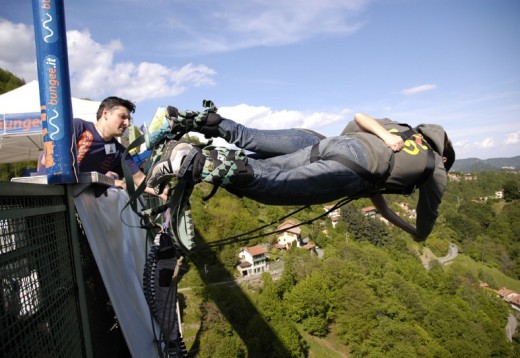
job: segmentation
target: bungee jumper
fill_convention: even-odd
[[[241,149],[235,150],[224,147],[208,146],[201,148],[183,139],[169,139],[160,158],[153,164],[147,174],[146,186],[158,191],[173,178],[196,183],[203,181],[225,189],[234,195],[246,197],[268,205],[309,205],[325,203],[347,197],[368,197],[387,220],[408,233],[417,241],[424,241],[431,232],[438,216],[437,210],[447,186],[447,174],[455,159],[454,149],[444,129],[437,124],[422,124],[414,128],[388,119],[377,120],[359,112],[338,136],[326,138],[318,133],[304,129],[261,130],[246,127],[232,120],[221,117],[212,101],[203,101],[207,109],[203,111],[180,111],[171,106],[158,112],[152,122],[147,142],[151,146],[175,133],[194,131],[204,134],[207,138],[220,137]],[[383,194],[411,194],[416,188],[419,192],[416,225],[411,225],[389,209]],[[254,153],[247,156],[245,150]]]
[[[214,184],[214,191],[220,187],[237,196],[249,198],[268,205],[315,205],[340,200],[333,208],[361,197],[370,198],[383,217],[412,236],[415,241],[424,241],[432,231],[438,215],[437,210],[447,186],[447,174],[456,159],[452,144],[443,128],[435,124],[422,124],[416,127],[386,119],[379,120],[362,113],[356,114],[339,136],[327,137],[307,129],[262,130],[250,128],[219,115],[213,102],[204,99],[202,111],[189,110],[181,111],[172,106],[158,109],[146,133],[128,147],[124,157],[133,149],[145,143],[151,153],[146,170],[146,178],[136,190],[130,183],[131,174],[123,164],[130,198],[128,205],[142,218],[142,227],[155,235],[155,241],[149,254],[143,284],[152,315],[161,327],[160,337],[156,339],[163,356],[176,357],[188,356],[179,330],[175,306],[180,264],[185,256],[202,247],[213,246],[208,244],[196,245],[193,222],[191,218],[189,197],[196,183],[205,182]],[[383,195],[390,194],[408,195],[419,190],[415,226],[402,219],[388,207]],[[167,203],[157,208],[138,210],[137,203],[140,193],[153,191],[157,194],[162,193],[175,178],[175,185],[169,192]],[[221,137],[239,149],[192,143],[185,135],[189,132],[198,132],[209,138]],[[216,245],[252,239],[237,236],[217,241]],[[154,218],[160,213],[165,213],[166,223],[157,225]]]

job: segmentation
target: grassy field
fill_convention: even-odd
[[[325,357],[330,358],[344,358],[349,357],[348,350],[345,346],[340,343],[338,343],[333,335],[323,338],[314,337],[306,333],[302,330],[300,330],[300,333],[305,340],[309,346],[309,354],[308,358],[321,358]]]
[[[453,262],[465,268],[476,277],[490,277],[492,282],[486,282],[495,289],[507,288],[515,291],[520,292],[520,281],[512,278],[504,274],[498,269],[489,267],[481,263],[475,261],[468,256],[459,253]],[[438,240],[435,252],[433,252],[435,248],[423,248],[420,256],[424,264],[426,261],[437,260],[440,251],[442,256],[446,256],[449,244],[445,242],[440,245]],[[414,248],[418,253],[420,252],[419,245],[415,245]],[[448,268],[450,264],[448,261]]]
[[[492,288],[498,289],[505,288],[520,292],[520,281],[507,276],[501,272],[497,269],[488,267],[480,263],[476,262],[472,259],[465,255],[458,255],[454,262],[463,266],[476,277],[483,276],[479,273],[483,273],[485,277],[491,277],[496,287]]]
[[[190,290],[186,290],[179,294],[180,301],[182,302],[181,306],[182,322],[182,336],[188,350],[189,351],[194,343],[197,335],[199,331],[201,324],[201,314],[200,309],[201,299],[194,294]]]

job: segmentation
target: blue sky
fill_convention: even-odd
[[[138,124],[148,122],[158,106],[174,105],[181,109],[199,109],[203,98],[213,99],[222,115],[257,128],[307,127],[329,136],[338,134],[355,113],[363,112],[378,118],[385,117],[415,125],[422,123],[437,123],[444,126],[455,145],[458,158],[476,157],[481,159],[520,156],[520,2],[516,0],[242,0],[91,0],[87,1],[66,1],[65,8],[72,94],[76,97],[100,100],[112,94],[133,100],[138,106],[133,120]],[[37,78],[31,1],[0,0],[0,66],[29,81]]]

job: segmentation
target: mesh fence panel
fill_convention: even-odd
[[[0,183],[0,320],[1,324],[0,357],[80,357],[84,356],[81,326],[70,242],[69,218],[66,210],[66,197],[63,190],[58,187],[37,186],[24,184]]]

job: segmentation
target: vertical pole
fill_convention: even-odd
[[[76,150],[72,120],[73,119],[68,60],[64,8],[64,0],[32,0],[39,86],[40,94],[41,113],[43,132],[43,142],[45,154],[45,164],[48,183],[57,184],[78,183],[78,170]]]
[[[74,184],[78,182],[78,170],[75,139],[72,121],[73,117],[70,84],[66,35],[64,4],[64,0],[32,0],[39,86],[44,148],[45,154],[45,164],[48,184]],[[66,193],[71,235],[73,259],[78,291],[78,299],[83,333],[85,354],[88,358],[93,357],[89,323],[79,247],[72,186],[66,185]]]

